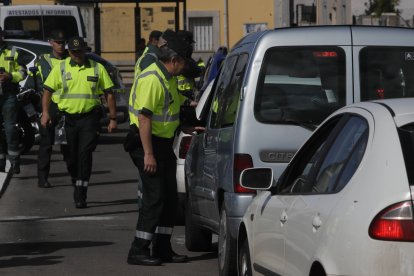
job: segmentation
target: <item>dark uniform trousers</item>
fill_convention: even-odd
[[[5,137],[1,134],[0,153],[3,155],[0,161],[0,166],[2,170],[4,170],[5,162],[5,156],[8,152],[11,164],[20,164],[19,143],[19,137],[18,132],[16,127],[18,110],[18,105],[16,95],[18,89],[16,85],[12,84],[3,85],[3,95],[0,96],[0,104],[1,114],[0,123],[4,123]]]
[[[155,175],[149,175],[143,172],[144,164],[144,151],[142,146],[131,151],[130,152],[131,159],[138,168],[142,182],[142,205],[139,211],[138,221],[136,226],[137,234],[132,245],[136,254],[148,254],[150,242],[153,241],[153,250],[155,246],[163,250],[171,249],[170,240],[174,224],[177,205],[176,159],[173,150],[173,139],[168,139],[158,138],[153,136],[153,149],[157,164],[157,169]],[[166,232],[161,229],[172,229]],[[152,235],[157,232],[153,239]]]
[[[38,183],[44,183],[48,180],[50,169],[51,156],[55,137],[55,128],[59,121],[58,110],[57,104],[51,101],[49,111],[51,119],[51,123],[46,128],[42,127],[39,122],[40,127],[39,131],[40,137],[38,153],[38,164],[37,168],[38,172]]]
[[[96,148],[98,142],[100,126],[99,121],[101,117],[100,108],[97,107],[90,112],[83,114],[74,114],[62,113],[65,118],[65,128],[67,141],[67,145],[61,146],[68,171],[72,179],[72,183],[75,187],[74,199],[76,203],[80,200],[86,200],[86,194],[92,168],[92,156],[93,152]]]

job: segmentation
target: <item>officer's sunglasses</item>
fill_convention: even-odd
[[[54,43],[62,45],[63,44],[65,44],[65,41],[63,40],[53,40]]]

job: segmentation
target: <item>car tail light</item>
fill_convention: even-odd
[[[179,152],[179,158],[181,159],[185,159],[190,146],[191,141],[192,137],[193,136],[183,136],[180,143]]]
[[[376,93],[379,99],[384,99],[385,92],[384,89],[380,88],[378,88],[377,90],[376,88]]]
[[[321,58],[336,58],[338,56],[337,52],[331,51],[317,51],[313,52],[314,57]]]
[[[234,189],[236,193],[255,193],[255,190],[248,189],[241,186],[239,181],[240,175],[243,170],[247,168],[252,168],[253,166],[253,162],[251,156],[248,154],[235,154],[234,159],[233,181],[234,185]]]
[[[380,240],[399,241],[409,241],[414,242],[414,230],[413,209],[412,202],[406,201],[388,207],[380,212],[374,219],[371,223],[369,230],[369,234],[371,238]]]

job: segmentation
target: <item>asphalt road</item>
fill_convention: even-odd
[[[158,267],[133,266],[126,263],[127,254],[135,233],[135,225],[137,220],[136,187],[137,172],[128,155],[123,151],[122,144],[123,138],[126,134],[127,124],[122,124],[116,134],[102,134],[98,147],[94,154],[93,170],[88,193],[88,209],[75,209],[72,197],[73,190],[59,148],[55,146],[52,161],[51,175],[49,179],[53,187],[49,189],[38,188],[36,174],[37,146],[27,155],[23,156],[21,174],[14,176],[0,199],[0,275],[121,275],[218,275],[216,252],[188,252],[184,245],[184,226],[176,226],[173,235],[173,247],[179,254],[186,254],[191,258],[188,264],[164,264]]]

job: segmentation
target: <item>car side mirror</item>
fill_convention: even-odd
[[[240,183],[242,187],[250,189],[261,190],[266,190],[272,187],[273,183],[273,170],[270,168],[251,168],[243,170],[240,176]]]

